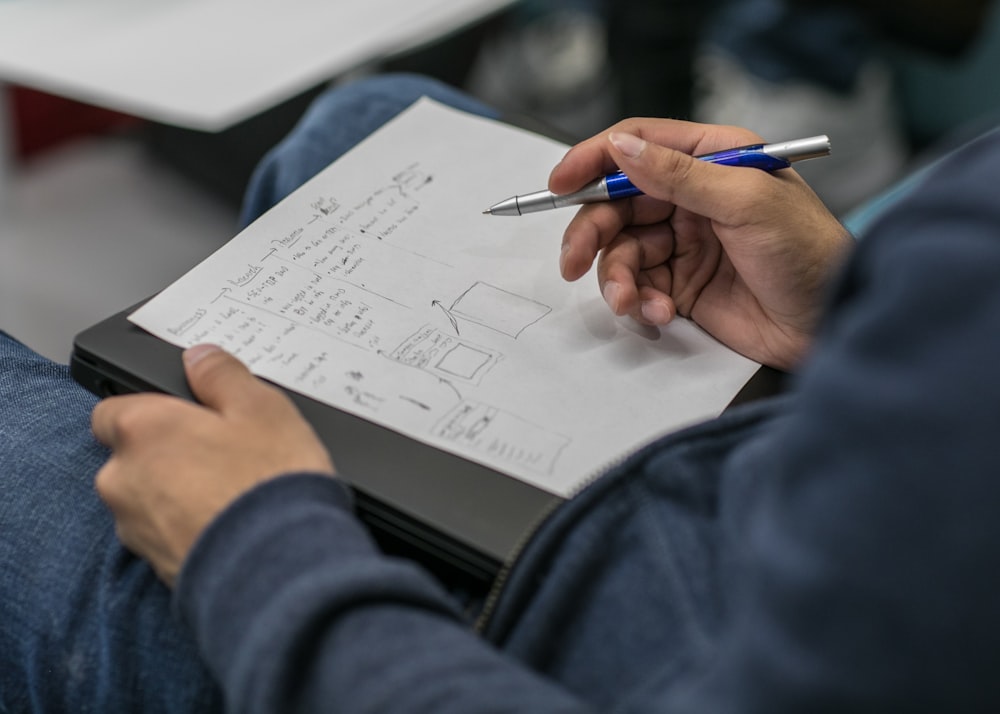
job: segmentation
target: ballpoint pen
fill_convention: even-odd
[[[515,216],[569,206],[620,199],[638,195],[643,193],[632,184],[623,172],[619,171],[601,178],[570,194],[557,195],[545,190],[523,195],[517,195],[495,204],[482,213],[489,215]],[[826,134],[807,138],[775,143],[749,145],[697,156],[696,158],[709,162],[733,166],[751,167],[767,171],[774,171],[789,167],[792,162],[824,156],[830,154],[830,143]]]

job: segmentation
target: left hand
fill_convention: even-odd
[[[259,483],[284,473],[310,471],[334,475],[334,466],[324,446],[290,400],[281,391],[254,377],[239,361],[213,345],[199,345],[184,352],[185,368],[190,385],[201,406],[167,395],[139,394],[108,398],[99,403],[92,413],[92,429],[99,440],[111,448],[114,454],[96,476],[97,491],[113,512],[119,537],[130,550],[149,561],[160,578],[172,587],[187,555],[203,530],[233,500]]]

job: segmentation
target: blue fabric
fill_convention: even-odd
[[[725,468],[732,452],[768,427],[787,405],[784,398],[773,398],[730,411],[713,421],[668,436],[643,449],[558,510],[533,539],[511,573],[509,584],[484,632],[489,639],[536,670],[561,683],[601,712],[667,712],[670,695],[714,655],[724,622],[726,592],[732,586],[733,572],[719,560],[727,557],[725,523],[719,507],[722,494],[737,498],[753,493],[757,480],[746,473]]]
[[[1000,610],[995,606],[1000,574],[993,566],[1000,552],[1000,466],[1000,384],[996,372],[1000,352],[1000,210],[993,187],[1000,178],[1000,132],[994,131],[944,159],[913,193],[870,227],[838,286],[815,352],[794,389],[794,401],[774,427],[734,455],[728,468],[757,476],[760,487],[733,500],[723,495],[720,509],[732,513],[732,552],[740,577],[727,592],[730,622],[719,642],[719,656],[708,664],[684,711],[908,711],[995,711],[1000,709],[1000,686],[991,675],[1000,665]]]
[[[1000,705],[1000,613],[994,604],[1000,577],[992,566],[1000,549],[1000,449],[1000,382],[994,377],[1000,354],[1000,209],[990,189],[1000,177],[1000,134],[992,133],[941,162],[916,190],[871,227],[839,283],[814,355],[785,399],[754,405],[657,443],[571,501],[543,525],[515,566],[485,633],[509,658],[505,659],[465,632],[423,575],[363,551],[355,525],[332,502],[326,508],[324,541],[344,544],[348,562],[330,548],[309,548],[308,566],[275,567],[261,583],[250,580],[243,567],[208,578],[239,552],[248,564],[263,544],[284,540],[287,558],[275,554],[268,563],[285,563],[309,538],[290,533],[298,519],[269,526],[270,499],[278,498],[290,510],[319,508],[314,481],[305,476],[270,484],[269,499],[252,493],[221,518],[190,561],[180,603],[206,638],[225,643],[224,631],[242,631],[258,618],[227,620],[223,593],[245,592],[253,612],[282,612],[287,639],[276,662],[241,639],[215,650],[224,671],[240,672],[226,690],[251,681],[270,692],[287,692],[288,671],[312,664],[325,673],[309,678],[302,710],[329,705],[344,712],[391,708],[414,712],[490,711],[745,712],[995,711]],[[298,616],[290,621],[278,603],[295,601]],[[294,590],[273,583],[300,582]]]
[[[334,552],[311,550],[309,569],[281,571],[324,592],[296,598],[301,630],[285,643],[285,663],[321,662],[325,676],[312,678],[304,709],[334,701],[336,708],[392,706],[405,711],[481,711],[508,704],[511,711],[886,711],[996,710],[1000,697],[993,675],[1000,660],[1000,616],[993,603],[999,577],[991,566],[1000,544],[1000,453],[993,443],[1000,430],[1000,382],[993,377],[1000,355],[1000,209],[991,192],[1000,175],[1000,136],[993,133],[944,160],[886,215],[872,224],[840,283],[813,358],[786,399],[753,406],[656,444],[567,504],[537,533],[514,568],[486,629],[487,637],[512,659],[499,658],[480,641],[466,636],[418,571],[390,575],[399,565],[362,554],[352,524],[330,505],[325,540],[346,544],[352,559],[348,570]],[[305,539],[266,525],[265,503],[252,494],[225,515],[192,558],[179,602],[206,637],[247,623],[224,621],[220,593],[233,591],[224,578],[200,585],[200,578],[242,547],[248,563],[259,544],[281,538],[300,545]],[[287,677],[263,656],[249,656],[241,645],[215,654],[239,682],[273,682],[268,691],[282,691]],[[290,510],[317,502],[303,477],[272,484]],[[249,583],[245,576],[234,583],[260,612],[292,595]],[[308,573],[329,571],[322,586]]]
[[[998,123],[994,121],[984,125],[970,138],[961,132],[954,137],[953,145],[943,142],[925,157],[924,161],[919,166],[915,166],[906,176],[880,193],[848,212],[842,219],[844,226],[857,238],[862,238],[870,228],[875,223],[893,207],[916,190],[928,176],[932,175],[939,163],[967,143],[977,140],[985,133],[995,132]]]
[[[495,659],[480,641],[463,636],[458,615],[449,615],[421,574],[364,554],[350,522],[331,503],[324,540],[344,543],[353,556],[350,571],[328,550],[309,557],[330,559],[329,570],[312,565],[297,575],[324,591],[313,601],[328,639],[304,628],[285,641],[286,662],[326,664],[302,704],[347,706],[343,693],[362,711],[381,704],[407,711],[478,711],[508,703],[510,711],[782,711],[994,710],[1000,693],[993,681],[1000,644],[1000,623],[991,600],[999,582],[987,564],[996,559],[1000,534],[993,515],[1000,506],[1000,454],[992,444],[999,427],[1000,384],[991,375],[1000,357],[999,210],[990,192],[1000,173],[1000,140],[994,134],[958,151],[901,193],[888,215],[874,219],[834,298],[816,354],[787,398],[754,405],[655,444],[576,498],[549,519],[517,562],[486,626],[486,637],[514,660]],[[248,562],[261,544],[280,538],[302,544],[284,527],[267,527],[265,499],[252,494],[226,514],[193,557],[180,593],[182,606],[206,637],[240,625],[221,618],[221,594],[233,589],[225,578],[199,583],[222,560],[243,549]],[[240,682],[285,681],[267,658],[247,656],[244,643],[216,654]],[[288,508],[316,508],[312,482],[305,477],[271,484]],[[289,597],[243,579],[236,583],[259,611]],[[307,573],[337,570],[321,587]],[[309,640],[308,658],[295,660],[299,639]]]
[[[487,626],[485,639],[477,638],[438,585],[412,564],[379,556],[356,521],[346,514],[343,492],[331,479],[303,474],[277,479],[245,495],[212,525],[185,566],[176,596],[238,711],[394,711],[458,714],[473,712],[660,712],[668,695],[713,648],[719,629],[722,592],[716,560],[720,543],[717,505],[723,466],[731,451],[765,426],[781,402],[767,402],[669,437],[645,449],[558,512],[532,540]],[[751,485],[737,474],[733,486],[739,491]]]
[[[0,332],[0,614],[0,712],[155,712],[210,711],[221,703],[219,690],[207,675],[187,630],[170,610],[170,595],[149,568],[119,546],[110,516],[93,489],[94,476],[108,454],[91,436],[88,416],[97,399],[72,381],[65,366],[54,364]]]

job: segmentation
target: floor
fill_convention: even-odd
[[[91,324],[138,301],[168,284],[225,242],[235,233],[236,211],[155,159],[141,143],[125,135],[75,141],[12,168],[0,187],[0,327],[46,356],[63,363],[68,360],[74,335]]]

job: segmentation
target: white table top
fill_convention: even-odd
[[[0,0],[0,79],[169,124],[206,131],[221,130],[349,70],[441,37],[513,4],[512,0],[261,0]]]

